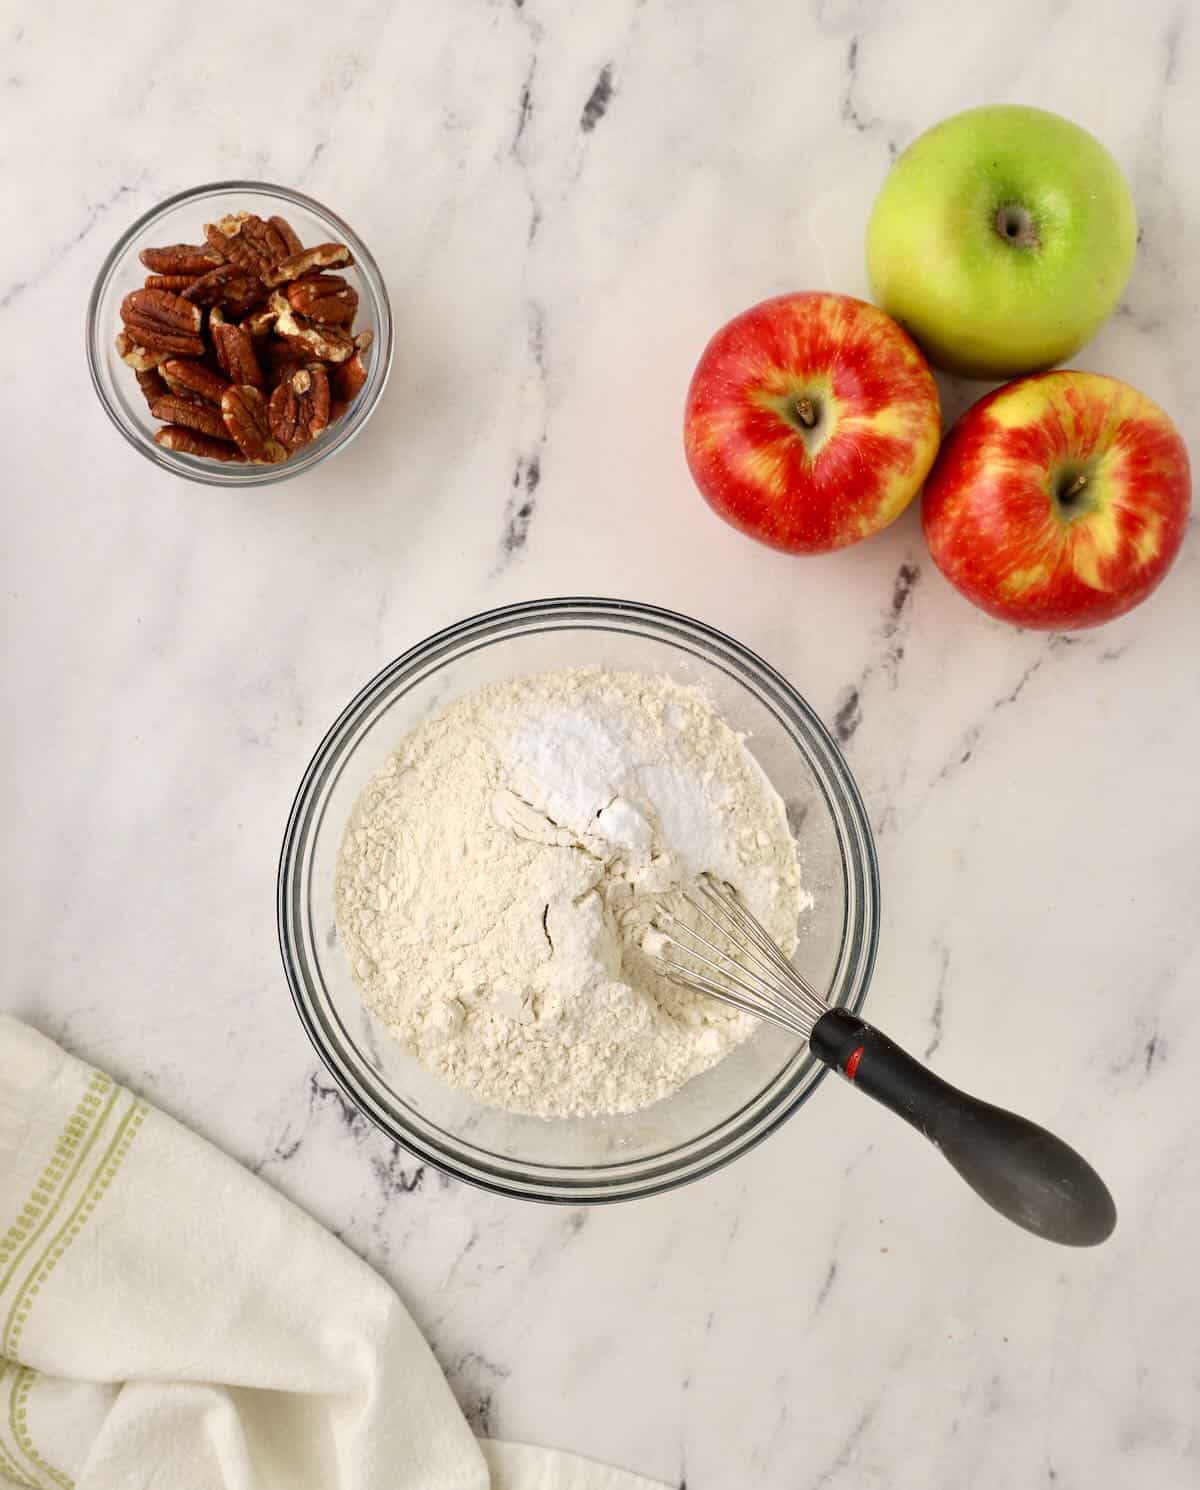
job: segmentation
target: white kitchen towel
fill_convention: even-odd
[[[395,1490],[657,1490],[644,1480],[560,1453],[475,1441],[429,1349],[393,1292],[369,1267],[279,1194],[183,1127],[28,1027],[0,1015],[0,1484],[57,1490]]]

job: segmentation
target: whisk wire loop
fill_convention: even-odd
[[[664,974],[676,983],[708,995],[807,1038],[828,1006],[790,963],[764,928],[737,898],[730,887],[705,874],[692,889],[680,893],[685,906],[705,925],[703,930],[662,906],[653,926],[661,939],[660,950],[654,954]]]

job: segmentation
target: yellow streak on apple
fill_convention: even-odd
[[[1048,569],[1046,565],[1040,564],[1011,571],[1002,582],[1002,588],[1009,596],[1017,596],[1044,582],[1048,576]]]
[[[1145,529],[1136,537],[1134,547],[1139,563],[1144,565],[1157,555],[1161,546],[1161,532],[1163,524],[1161,515],[1156,513],[1147,516]]]
[[[739,462],[740,474],[748,481],[768,486],[774,496],[781,499],[786,496],[786,483],[783,471],[783,459],[774,446],[750,448],[742,453]]]
[[[912,444],[909,454],[908,466],[912,465],[912,457],[916,452],[916,443],[920,429],[915,429],[913,419],[893,406],[887,406],[871,414],[843,414],[842,429],[848,432],[859,428],[886,436],[895,436]]]
[[[718,410],[712,413],[700,423],[693,437],[705,452],[719,450],[727,438],[738,432],[738,417],[734,412]]]
[[[860,535],[866,536],[893,521],[908,504],[911,484],[905,479],[908,466],[902,471],[897,473],[891,480],[873,512],[862,514],[859,524]]]
[[[1047,389],[1036,385],[1029,387],[1017,386],[1004,392],[992,405],[988,411],[988,418],[1003,429],[1022,427],[1039,422],[1044,415],[1047,398]],[[1069,410],[1063,409],[1058,399],[1051,393],[1050,397],[1056,412],[1070,414]]]
[[[1101,579],[1100,566],[1102,561],[1113,557],[1120,548],[1120,533],[1114,514],[1108,510],[1092,514],[1087,523],[1074,523],[1071,532],[1071,562],[1077,577],[1093,589],[1106,591],[1110,588]]]

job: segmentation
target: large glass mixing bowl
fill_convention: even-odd
[[[351,701],[323,740],[301,781],[284,838],[278,884],[279,935],[286,973],[300,1018],[323,1061],[346,1095],[382,1131],[445,1172],[505,1195],[565,1203],[605,1202],[652,1194],[697,1178],[745,1152],[796,1111],[815,1090],[825,1071],[799,1039],[765,1025],[714,1068],[647,1109],[625,1116],[546,1120],[501,1112],[449,1087],[418,1064],[365,1009],[337,936],[334,907],[335,870],[342,833],[358,794],[405,733],[457,696],[513,675],[591,664],[668,676],[703,689],[724,719],[739,732],[785,802],[814,906],[801,914],[796,964],[832,1003],[859,1009],[872,972],[879,918],[878,874],[871,832],[859,793],[839,750],[808,704],[782,676],[739,643],[695,620],[645,605],[612,600],[558,599],[517,605],[470,618],[421,642],[386,668]]]

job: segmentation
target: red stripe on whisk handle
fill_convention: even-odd
[[[847,1080],[853,1082],[860,1062],[864,1053],[865,1046],[860,1044],[851,1053],[844,1066],[844,1074]]]

